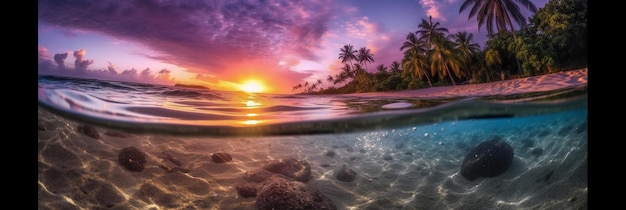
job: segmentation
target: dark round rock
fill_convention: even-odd
[[[283,175],[305,183],[309,181],[312,178],[311,173],[311,167],[309,163],[303,160],[298,160],[294,158],[288,158],[286,159],[274,160],[263,167],[263,169],[267,170],[271,172]]]
[[[513,155],[513,150],[509,144],[499,139],[495,139],[483,142],[469,152],[464,159],[461,169],[462,176],[471,181],[480,177],[495,177],[505,172],[510,166],[512,162],[514,154]]]
[[[331,157],[335,156],[337,154],[333,151],[327,151],[326,156]]]
[[[131,146],[129,147],[123,148],[120,152],[118,156],[118,159],[119,163],[127,169],[131,171],[139,172],[143,170],[145,166],[146,161],[146,157],[144,153],[137,149],[137,148]]]
[[[85,125],[79,125],[77,128],[78,131],[86,135],[95,139],[100,139],[100,135],[97,129],[91,126]]]
[[[264,169],[254,169],[256,170],[246,172],[244,178],[249,182],[253,182],[260,183],[264,181],[268,178],[274,175],[275,174],[271,172]]]
[[[211,159],[212,157],[212,161],[216,163],[221,163],[228,162],[232,161],[232,156],[228,153],[213,153]]]
[[[346,182],[350,182],[354,180],[356,175],[356,172],[350,168],[348,168],[344,163],[339,170],[337,170],[335,175],[338,180],[341,181]]]
[[[239,195],[245,198],[250,197],[255,197],[257,194],[257,190],[254,186],[248,185],[240,185],[235,187]]]
[[[312,187],[304,183],[296,181],[290,181],[283,178],[272,177],[263,186],[259,192],[256,199],[255,204],[256,209],[263,210],[279,209],[284,210],[309,209],[324,209],[333,210],[337,208],[328,197]]]

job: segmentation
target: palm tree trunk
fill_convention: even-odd
[[[427,78],[428,83],[430,87],[433,87],[431,80],[428,74],[422,69],[422,71]]]
[[[428,83],[430,87],[433,87],[431,80],[429,76],[424,70],[425,69],[418,68],[417,66],[414,68],[420,69],[422,72],[427,78]]]
[[[446,65],[445,69],[446,67],[446,72],[448,73],[449,77],[451,80],[453,85],[456,86],[456,84],[452,76],[451,75],[451,74],[448,67]]]

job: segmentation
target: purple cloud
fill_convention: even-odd
[[[75,69],[81,71],[86,71],[89,65],[93,64],[93,60],[85,60],[84,57],[86,53],[87,52],[83,49],[82,49],[75,51],[74,54],[73,54],[76,59],[75,60]]]
[[[54,56],[54,60],[58,66],[59,69],[65,69],[64,60],[67,58],[68,54],[69,53],[61,53],[59,54],[55,54]]]
[[[182,66],[193,72],[217,76],[221,79],[234,79],[232,74],[228,73],[233,62],[245,61],[272,60],[278,63],[278,57],[287,54],[296,55],[305,59],[315,60],[317,56],[315,52],[320,48],[319,44],[323,34],[327,31],[327,24],[333,14],[333,2],[329,0],[309,1],[272,0],[266,1],[231,0],[199,1],[158,1],[154,0],[138,1],[98,1],[76,0],[57,0],[53,1],[39,1],[39,19],[44,22],[72,29],[80,29],[104,33],[109,35],[142,43],[164,55],[152,58],[176,65]],[[302,78],[306,76],[293,71],[291,75]],[[89,65],[77,62],[77,67]]]

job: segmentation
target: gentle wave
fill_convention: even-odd
[[[203,135],[226,136],[257,135],[284,135],[352,132],[367,130],[394,128],[412,125],[453,120],[460,120],[484,118],[499,118],[514,117],[586,108],[587,104],[586,95],[558,100],[537,101],[520,103],[503,100],[497,101],[490,101],[474,99],[455,100],[439,104],[432,102],[429,106],[409,109],[407,106],[417,107],[428,103],[422,101],[414,103],[400,101],[403,107],[397,110],[388,110],[389,106],[400,102],[385,103],[373,103],[369,101],[360,105],[377,106],[379,111],[375,111],[370,107],[350,108],[349,105],[315,106],[308,105],[303,107],[279,105],[251,108],[245,106],[214,108],[205,107],[201,109],[193,107],[185,111],[180,107],[175,109],[153,106],[140,106],[110,103],[86,94],[70,90],[40,90],[40,105],[58,114],[99,125],[135,132],[163,133],[181,135]],[[575,90],[562,91],[561,94],[570,93]],[[349,103],[358,103],[354,99]],[[552,97],[559,94],[551,93]]]
[[[251,94],[240,92],[194,89],[170,86],[154,85],[49,76],[40,76],[38,97],[40,106],[61,115],[78,120],[135,132],[151,132],[184,135],[216,135],[220,136],[249,135],[274,135],[328,133],[338,133],[398,127],[410,124],[419,124],[449,120],[458,120],[484,118],[506,118],[583,108],[587,107],[587,84],[572,82],[563,78],[568,78],[577,73],[586,73],[586,71],[579,71],[522,80],[467,86],[462,88],[440,87],[431,88],[427,91],[403,91],[384,93],[343,94],[337,95],[307,95]],[[543,89],[533,92],[514,92],[527,89],[532,85],[539,87],[537,81],[541,81],[554,89]],[[509,95],[504,92],[489,95],[485,88],[495,89],[493,86],[508,89]],[[554,82],[546,77],[554,80],[567,82]]]

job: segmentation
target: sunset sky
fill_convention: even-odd
[[[311,1],[275,0],[208,0],[172,1],[162,0],[126,1],[40,0],[38,4],[38,41],[39,73],[110,80],[172,85],[178,83],[201,85],[218,90],[239,90],[239,86],[250,80],[256,81],[265,87],[264,91],[274,93],[292,93],[292,87],[305,81],[314,82],[320,79],[326,83],[326,76],[338,74],[342,65],[338,58],[342,45],[351,44],[357,50],[362,47],[370,48],[375,61],[367,66],[368,70],[375,73],[375,66],[381,64],[388,66],[394,61],[401,61],[402,53],[399,49],[408,33],[416,31],[419,23],[430,16],[453,34],[462,30],[474,34],[474,41],[483,48],[487,30],[483,27],[479,30],[475,18],[468,20],[469,10],[458,13],[463,0],[371,0],[367,1],[349,0],[315,0]],[[531,0],[539,10],[548,0]],[[520,8],[528,19],[530,13],[524,8]]]

